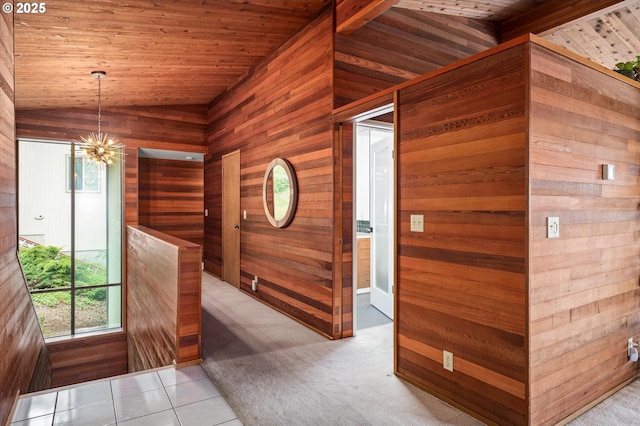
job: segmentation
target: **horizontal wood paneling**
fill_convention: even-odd
[[[51,368],[44,341],[17,256],[16,191],[16,163],[14,89],[13,20],[13,14],[4,13],[0,15],[0,295],[0,340],[2,349],[0,355],[0,424],[8,423],[17,394],[47,388],[51,381]]]
[[[116,332],[94,336],[80,337],[47,343],[52,365],[52,387],[59,387],[123,374],[127,374],[127,345],[126,332]]]
[[[406,377],[491,421],[502,424],[525,424],[527,415],[526,385],[527,381],[525,264],[526,258],[526,185],[525,49],[522,45],[422,81],[399,92],[398,203],[397,353],[397,373]],[[410,232],[411,214],[424,214],[424,233]],[[454,373],[442,368],[443,349],[454,353]]]
[[[348,35],[336,34],[335,45],[335,107],[342,106],[436,69],[484,50],[497,44],[498,36],[495,24],[488,21],[395,8],[391,8],[385,13],[358,30]]]
[[[638,373],[637,365],[626,360],[626,342],[628,338],[640,339],[640,290],[637,285],[640,274],[640,247],[638,239],[638,207],[640,203],[640,84],[622,81],[534,44],[532,52],[530,158],[531,193],[530,210],[530,272],[529,288],[530,314],[531,424],[555,424]],[[550,216],[560,217],[560,238],[546,239],[546,219]],[[615,181],[602,180],[601,164],[614,164]]]
[[[338,314],[334,312],[333,262],[334,234],[334,173],[333,130],[331,121],[332,101],[332,14],[328,11],[277,51],[240,83],[212,102],[209,112],[210,131],[208,137],[210,157],[205,163],[205,186],[209,192],[205,204],[213,208],[206,222],[206,236],[207,267],[218,267],[222,254],[219,239],[222,209],[219,196],[222,192],[219,168],[221,155],[240,149],[241,153],[241,211],[247,210],[247,219],[241,221],[241,289],[292,316],[324,334],[334,337],[334,323]],[[299,191],[297,210],[291,224],[285,229],[272,228],[265,216],[262,201],[262,182],[268,164],[275,157],[285,158],[291,163],[296,173]],[[251,279],[259,277],[258,292],[251,292]]]
[[[204,243],[204,167],[202,162],[169,160],[149,158],[139,158],[138,165],[139,182],[138,187],[139,224],[159,231],[200,245]]]
[[[179,363],[200,360],[201,300],[201,246],[162,233],[142,226],[136,227],[128,226],[127,231],[127,326],[129,371],[139,371]]]
[[[125,172],[124,180],[125,222],[129,225],[138,225],[138,148],[147,148],[205,153],[206,106],[202,105],[185,106],[152,106],[133,108],[102,108],[102,130],[117,139],[125,146]],[[97,112],[92,109],[73,109],[21,110],[16,112],[17,138],[28,138],[72,141],[87,133],[96,131],[97,123]]]

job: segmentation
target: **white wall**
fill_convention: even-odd
[[[70,144],[65,144],[19,141],[19,188],[18,193],[19,225],[19,235],[43,244],[57,246],[68,252],[71,247],[71,196],[66,187],[66,167],[67,157],[70,153]],[[82,258],[82,251],[104,250],[106,246],[106,185],[104,169],[100,177],[100,193],[76,193],[76,250],[78,257]]]

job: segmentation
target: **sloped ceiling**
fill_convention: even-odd
[[[331,0],[200,0],[169,0],[160,2],[145,0],[101,0],[91,1],[58,0],[44,3],[47,9],[41,13],[14,13],[15,39],[15,96],[17,109],[84,107],[96,107],[97,83],[90,75],[92,70],[105,70],[108,76],[101,81],[103,104],[112,106],[206,104],[235,83],[264,58],[272,53],[288,38],[310,22],[331,4]],[[631,60],[640,52],[640,0],[619,2],[615,8],[607,7],[601,13],[545,31],[541,36],[612,69],[616,62]],[[541,0],[450,1],[399,0],[395,7],[505,22],[549,3]]]

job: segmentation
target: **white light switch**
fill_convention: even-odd
[[[245,209],[243,212],[243,217],[246,221],[247,217],[247,212]]]
[[[424,232],[424,215],[411,215],[410,218],[411,228],[411,232]]]
[[[547,238],[558,238],[560,234],[559,233],[559,217],[547,217]]]

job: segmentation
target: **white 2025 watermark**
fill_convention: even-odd
[[[7,2],[2,5],[2,11],[5,13],[11,13],[15,11],[16,14],[41,14],[46,12],[46,3],[42,2],[39,3],[35,2],[19,2],[15,4],[15,8],[12,3]]]

